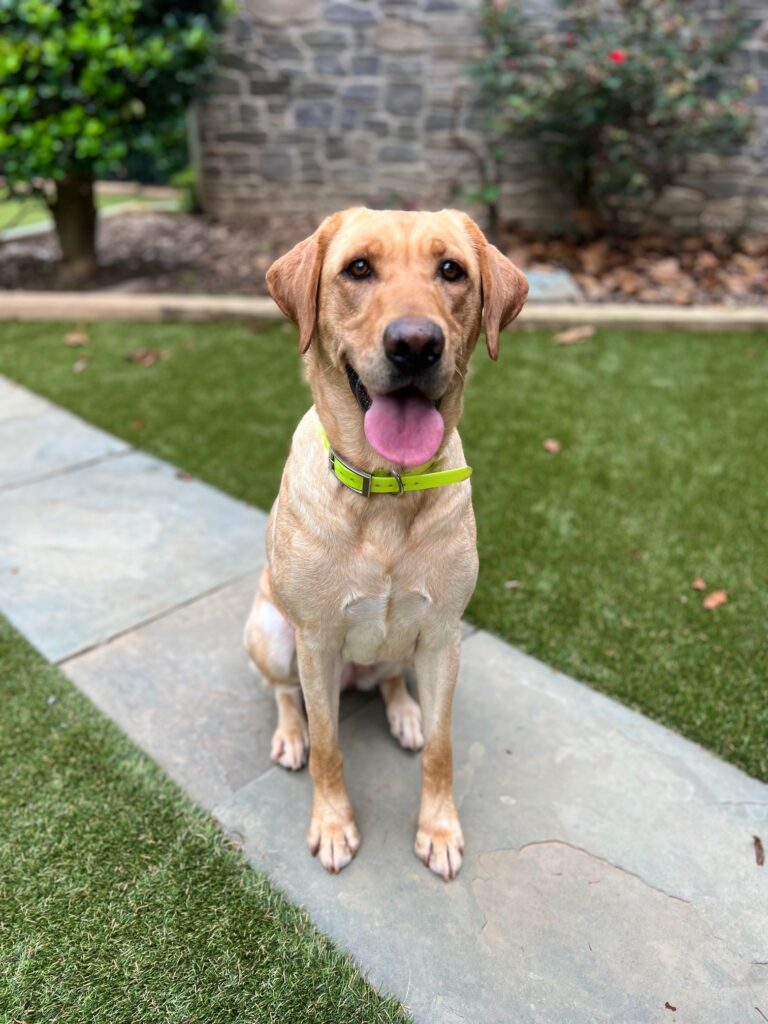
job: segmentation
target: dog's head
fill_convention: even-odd
[[[374,211],[357,207],[330,217],[310,236],[273,264],[267,274],[268,289],[281,309],[299,328],[299,351],[309,354],[309,380],[322,420],[339,424],[342,435],[354,430],[382,458],[396,466],[414,467],[432,459],[459,418],[467,364],[483,325],[490,357],[497,359],[500,331],[519,314],[529,289],[524,275],[489,242],[471,218],[457,211],[425,212]],[[354,439],[342,436],[337,440],[348,453]]]

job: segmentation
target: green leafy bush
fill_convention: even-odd
[[[581,210],[613,222],[623,201],[651,201],[681,172],[691,151],[725,151],[738,147],[746,139],[753,119],[748,100],[757,85],[749,76],[735,83],[727,67],[751,26],[734,11],[724,11],[714,30],[693,15],[691,4],[674,0],[619,0],[614,4],[590,0],[564,0],[557,33],[544,34],[525,17],[519,3],[485,2],[482,8],[482,29],[487,48],[474,70],[490,112],[489,129],[496,142],[513,137],[531,137],[541,143],[547,166]]]
[[[11,190],[35,192],[51,206],[64,258],[74,276],[84,276],[95,265],[95,218],[92,187],[95,177],[113,175],[126,161],[170,148],[178,139],[180,117],[211,69],[212,46],[224,14],[222,0],[193,0],[183,3],[170,0],[0,0],[0,170]]]

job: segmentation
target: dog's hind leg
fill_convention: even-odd
[[[290,770],[298,770],[306,764],[309,744],[307,723],[303,708],[296,656],[294,628],[284,617],[272,601],[268,568],[264,568],[245,628],[244,643],[248,655],[265,682],[274,690],[279,720],[271,741],[271,760]]]
[[[387,717],[392,735],[403,748],[414,751],[420,750],[424,744],[420,707],[409,692],[403,675],[399,674],[382,682],[379,687],[384,700]]]

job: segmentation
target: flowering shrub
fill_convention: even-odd
[[[724,12],[716,33],[691,14],[690,4],[674,0],[620,0],[613,4],[591,0],[565,0],[558,34],[547,37],[534,30],[517,2],[486,2],[482,9],[482,26],[487,52],[474,69],[489,109],[490,131],[496,139],[525,136],[539,140],[547,166],[572,195],[578,209],[615,221],[620,205],[627,200],[650,201],[683,170],[689,152],[720,151],[736,148],[747,137],[753,118],[748,100],[757,85],[750,77],[733,83],[726,68],[750,26],[732,12]]]

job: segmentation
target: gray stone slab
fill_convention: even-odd
[[[370,706],[341,725],[346,773],[364,842],[356,859],[339,877],[329,877],[309,855],[304,842],[310,805],[310,779],[274,769],[215,809],[225,829],[242,838],[251,860],[310,913],[318,926],[351,950],[375,984],[403,999],[419,1022],[567,1022],[571,1024],[639,1024],[673,1020],[722,1024],[759,1019],[755,1006],[768,1015],[768,871],[756,864],[752,835],[768,832],[768,788],[658,725],[534,661],[481,631],[466,639],[455,716],[457,797],[467,842],[465,864],[457,882],[445,884],[416,861],[412,848],[418,802],[418,759],[399,750],[389,736],[379,708]]]
[[[565,270],[544,270],[526,269],[525,273],[529,284],[528,302],[561,302],[578,301],[583,299],[583,295],[577,283],[571,274]]]
[[[188,479],[171,466],[144,454],[135,452],[0,493],[0,610],[49,660],[58,661],[107,640],[167,610],[237,578],[256,567],[262,559],[265,515],[195,480]]]
[[[18,484],[128,450],[129,446],[119,439],[88,425],[73,415],[55,406],[0,375],[0,488]]]
[[[243,628],[259,576],[254,572],[242,579],[63,664],[64,673],[207,811],[270,768],[270,738],[276,722],[275,698],[251,668],[242,645]],[[367,698],[357,693],[342,695],[341,718],[360,710]]]

